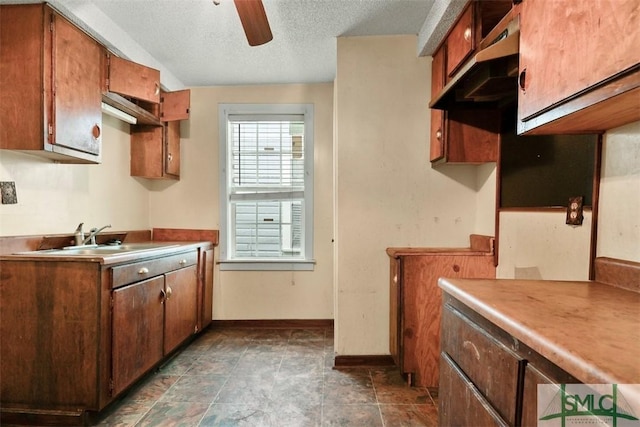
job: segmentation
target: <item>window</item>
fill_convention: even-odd
[[[313,270],[313,106],[305,104],[250,105],[243,104],[223,104],[219,106],[220,138],[221,270]]]

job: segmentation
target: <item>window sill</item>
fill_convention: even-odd
[[[255,260],[225,260],[218,263],[221,271],[313,271],[315,266],[315,260],[263,260],[259,261]]]

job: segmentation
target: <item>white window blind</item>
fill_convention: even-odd
[[[307,260],[309,256],[306,241],[312,231],[306,228],[312,203],[309,203],[310,183],[309,163],[306,157],[305,114],[266,113],[227,113],[226,118],[226,217],[226,249],[222,254],[228,261],[257,260],[262,261]]]

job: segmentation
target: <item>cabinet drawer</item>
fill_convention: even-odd
[[[192,251],[160,258],[151,259],[125,265],[113,267],[112,272],[112,287],[114,288],[145,279],[174,270],[196,264],[197,260],[197,251]]]
[[[486,331],[451,306],[445,305],[442,321],[442,351],[448,354],[502,417],[512,425],[516,423],[517,389],[520,369],[524,369],[524,361],[513,352],[490,336]]]
[[[474,384],[446,353],[442,353],[440,360],[441,380],[439,394],[439,425],[444,426],[506,426],[510,425],[498,414]]]

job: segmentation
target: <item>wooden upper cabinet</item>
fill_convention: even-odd
[[[160,71],[110,54],[108,56],[108,90],[126,97],[134,98],[138,100],[154,103],[160,103]]]
[[[189,118],[190,108],[190,89],[180,90],[181,91],[165,92],[161,92],[160,117],[162,121],[167,121],[185,120]]]
[[[571,2],[556,0],[524,0],[521,6],[520,33],[520,52],[518,110],[518,133],[528,132],[539,127],[535,132],[544,133],[563,133],[601,131],[640,119],[640,26],[640,17],[637,0],[604,0],[597,2]]]
[[[165,122],[160,126],[139,125],[131,127],[131,141],[130,172],[132,176],[155,179],[179,179],[180,173],[180,121]]]
[[[69,163],[99,163],[101,159],[102,119],[101,104],[104,76],[104,49],[100,44],[45,4],[0,5],[0,115],[0,148],[25,151]]]
[[[445,154],[444,148],[445,114],[444,110],[431,109],[431,123],[430,146],[430,161],[436,161],[442,159]],[[432,76],[431,95],[432,99],[440,93],[445,83],[445,68],[446,45],[442,45],[434,55],[432,63]]]
[[[474,8],[475,2],[470,2],[460,16],[451,31],[447,39],[446,75],[451,78],[457,70],[475,49],[476,45],[474,18]]]

